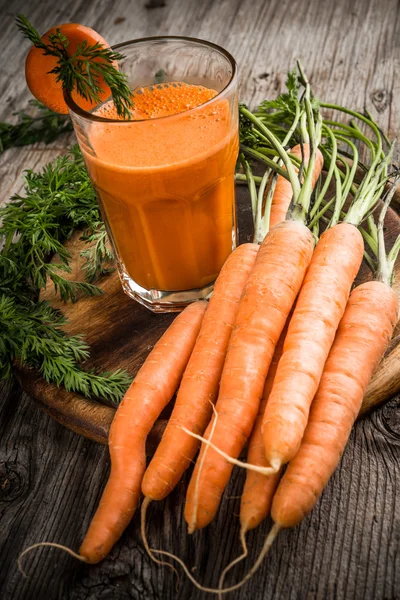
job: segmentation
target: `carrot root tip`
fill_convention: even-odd
[[[156,563],[163,566],[167,566],[173,570],[177,577],[177,587],[179,583],[179,573],[172,564],[166,561],[162,561],[157,559],[154,555],[154,553],[164,553],[160,551],[150,548],[147,538],[146,531],[146,519],[147,511],[148,507],[152,500],[151,498],[145,497],[141,507],[141,533],[144,546],[147,553],[150,558]]]
[[[248,554],[248,549],[245,537],[246,533],[246,529],[243,527],[241,527],[240,534],[240,540],[242,548],[242,553],[228,564],[225,568],[221,574],[219,581],[218,588],[221,592],[223,589],[223,583],[226,576],[229,571],[237,564],[246,558]],[[220,592],[218,595],[218,600],[222,600],[222,595]]]
[[[221,575],[219,586],[218,588],[208,588],[201,585],[192,575],[183,560],[171,553],[166,551],[151,549],[145,545],[146,549],[150,554],[152,560],[159,564],[167,564],[172,567],[172,564],[160,561],[154,557],[154,553],[160,554],[168,557],[177,562],[181,567],[188,578],[196,588],[204,592],[210,593],[220,596],[229,593],[238,589],[248,581],[254,574],[265,557],[281,528],[279,524],[274,524],[264,543],[263,547],[256,561],[253,566],[243,579],[231,586],[226,588],[221,588],[221,579],[225,576],[227,571],[241,560],[245,558],[244,553],[231,562],[225,569]],[[243,534],[242,543],[247,550],[247,546]],[[142,506],[142,516],[145,515],[146,510],[143,511],[143,504]],[[242,537],[243,528],[240,532]],[[146,506],[147,509],[148,502]]]
[[[197,515],[198,509],[199,487],[201,474],[209,446],[207,446],[200,460],[199,468],[195,484],[194,499],[193,503],[192,516],[188,524],[188,530],[191,535],[197,528]],[[210,439],[212,438],[217,424],[218,418],[218,414],[214,405],[213,406],[214,420],[211,427],[210,435]],[[185,428],[183,428],[189,435],[193,435],[196,437],[197,435],[190,431]]]
[[[25,555],[34,549],[40,547],[44,547],[44,546],[57,548],[62,550],[66,552],[78,560],[87,563],[87,559],[83,556],[75,552],[71,549],[63,545],[57,543],[47,542],[41,542],[32,545],[25,549],[18,557],[17,562],[18,568],[22,575],[26,578],[28,577],[25,571],[23,570],[21,560]]]
[[[280,469],[282,466],[282,462],[278,459],[273,459],[269,461],[272,469],[273,469],[273,473],[277,473]]]

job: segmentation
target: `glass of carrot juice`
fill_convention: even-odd
[[[207,296],[224,262],[236,245],[236,227],[234,185],[234,172],[238,149],[237,70],[233,57],[225,50],[209,42],[183,37],[159,37],[136,40],[117,45],[114,49],[125,56],[118,66],[127,76],[132,93],[133,107],[130,120],[119,119],[112,101],[105,101],[89,112],[84,111],[66,94],[66,99],[75,130],[115,253],[123,289],[129,295],[155,312],[178,311],[190,302]]]

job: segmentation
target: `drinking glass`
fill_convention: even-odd
[[[116,45],[113,49],[124,55],[118,66],[127,76],[132,95],[143,93],[143,88],[161,89],[165,86],[199,85],[215,90],[217,94],[205,103],[177,114],[137,120],[119,120],[107,117],[107,101],[88,112],[79,107],[69,94],[65,96],[79,144],[92,182],[115,255],[123,289],[128,295],[155,312],[179,311],[190,302],[209,296],[221,267],[236,245],[236,226],[234,184],[234,172],[238,148],[237,67],[233,57],[225,50],[210,42],[184,37],[159,37],[135,40]]]

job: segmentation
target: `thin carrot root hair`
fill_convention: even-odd
[[[158,552],[157,550],[153,550],[149,545],[146,534],[146,520],[147,510],[152,500],[151,498],[145,497],[141,506],[141,533],[144,546],[146,551],[149,556],[153,561],[161,566],[167,566],[173,570],[177,577],[177,586],[178,588],[180,576],[177,570],[170,562],[158,560],[154,555],[153,552]]]
[[[207,439],[187,429],[187,428],[183,426],[179,429],[181,429],[188,434],[210,447],[226,459],[229,463],[245,469],[266,475],[271,475],[277,473],[281,466],[280,461],[271,461],[271,467],[265,467],[242,461],[239,460],[232,457],[228,454],[223,451],[210,441],[211,437]],[[203,457],[204,460],[204,454]]]
[[[240,540],[242,548],[242,553],[228,564],[225,568],[221,574],[219,581],[218,588],[219,590],[223,590],[223,583],[226,576],[229,571],[237,564],[243,560],[248,556],[248,549],[246,541],[246,529],[242,526],[240,530]],[[222,596],[223,595],[219,594],[219,600],[221,600]]]
[[[196,588],[206,593],[211,593],[219,596],[237,590],[249,580],[257,570],[265,557],[281,528],[279,524],[274,524],[266,539],[259,555],[253,566],[247,574],[237,583],[227,588],[222,588],[223,581],[228,571],[236,564],[242,560],[247,556],[248,552],[245,536],[246,531],[244,527],[241,528],[240,537],[243,550],[243,553],[228,565],[222,573],[219,582],[218,588],[210,588],[203,586],[193,577],[184,561],[176,555],[165,550],[150,548],[146,534],[146,516],[147,510],[152,498],[146,497],[143,502],[141,508],[141,533],[144,547],[151,560],[158,564],[168,566],[178,573],[170,562],[158,560],[154,555],[157,554],[167,557],[179,564],[187,577]],[[200,441],[207,443],[199,468],[198,476],[195,483],[193,520],[189,525],[189,533],[193,533],[196,528],[195,522],[197,511],[197,506],[199,490],[199,480],[204,462],[204,459],[210,446],[215,446],[210,443],[218,420],[218,412],[213,404],[214,417],[210,432],[210,440],[207,440],[183,427],[182,429],[188,434],[200,438]],[[227,455],[230,460],[232,458]],[[214,448],[219,451],[217,447]]]
[[[23,556],[24,556],[35,548],[47,546],[48,547],[54,547],[62,550],[66,552],[78,560],[86,563],[87,559],[79,554],[75,552],[70,548],[60,544],[51,542],[41,542],[32,545],[25,549],[18,557],[17,562],[18,568],[24,577],[27,577],[27,573],[23,570],[21,560]]]
[[[243,586],[256,572],[269,550],[281,528],[281,526],[275,523],[265,540],[263,547],[255,563],[248,573],[238,583],[226,588],[221,588],[221,582],[230,568],[244,558],[243,554],[238,557],[227,566],[221,575],[218,588],[210,588],[203,586],[195,579],[182,559],[170,552],[158,549],[150,548],[147,540],[145,528],[146,518],[146,512],[151,499],[146,497],[141,508],[141,533],[145,549],[149,556],[156,564],[167,565],[176,571],[171,563],[164,561],[160,561],[153,554],[159,554],[167,557],[177,562],[181,567],[188,578],[196,588],[204,592],[219,595],[225,594],[236,590]],[[247,553],[247,547],[243,534],[242,546],[244,543],[244,548]]]
[[[188,525],[188,531],[191,535],[196,529],[196,518],[198,507],[199,488],[199,484],[200,478],[207,453],[210,446],[208,445],[205,450],[201,459],[199,466],[198,475],[195,483],[194,502],[194,509],[192,512],[193,517],[191,521]],[[210,435],[210,440],[214,433],[218,418],[218,414],[214,404],[212,404],[212,407],[214,415],[214,420],[212,424]],[[198,436],[185,428],[181,428],[190,435]]]

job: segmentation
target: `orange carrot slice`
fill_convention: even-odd
[[[57,75],[49,72],[56,67],[58,63],[56,57],[44,54],[44,50],[33,46],[27,56],[25,66],[25,74],[28,87],[33,95],[50,109],[58,113],[67,114],[69,109],[65,103],[61,81],[57,82]],[[50,34],[55,33],[59,30],[68,38],[69,42],[67,50],[69,56],[75,53],[79,45],[86,41],[88,45],[99,43],[109,49],[109,44],[97,32],[90,28],[76,23],[66,23],[52,28],[45,33],[41,39],[48,44]],[[95,106],[93,102],[85,99],[74,90],[71,95],[77,104],[84,110],[89,110]],[[100,95],[101,100],[107,99],[112,93],[102,80],[99,85],[104,91]]]

